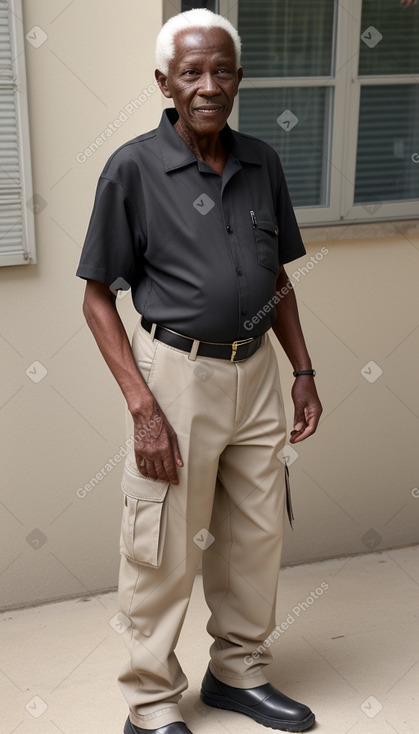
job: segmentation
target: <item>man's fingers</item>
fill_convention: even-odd
[[[316,426],[307,425],[303,431],[297,432],[295,434],[291,433],[290,443],[297,443],[307,438],[315,432],[316,428]]]
[[[166,470],[163,461],[159,459],[154,461],[154,465],[156,473],[156,476],[158,480],[167,481],[168,479]]]
[[[299,407],[298,405],[298,409],[295,411],[294,418],[294,432],[299,432],[307,426],[307,423],[304,411],[304,409]]]
[[[164,462],[164,468],[167,476],[167,480],[176,485],[180,483],[179,482],[176,465],[173,459],[173,456],[169,456]]]
[[[290,443],[296,443],[306,439],[316,431],[317,427],[320,417],[321,413],[317,414],[305,415],[303,420],[295,422],[294,429],[291,433]]]
[[[151,441],[151,437],[136,443],[136,461],[139,472],[145,477],[155,480],[168,481],[174,484],[179,484],[177,472],[177,467],[183,467],[183,461],[180,452],[176,434],[172,427],[165,421],[158,437],[154,437]]]
[[[137,467],[139,472],[144,476],[146,476],[146,461],[144,457],[140,455],[136,454],[135,457]]]
[[[173,454],[176,464],[181,467],[183,466],[183,461],[181,456],[176,434],[174,434],[174,435],[171,442],[172,446]]]
[[[157,459],[151,460],[137,455],[136,458],[137,467],[142,476],[152,479],[171,482],[173,484],[179,484],[175,461],[173,456],[167,456],[164,460]],[[180,461],[182,461],[179,454],[178,454]]]
[[[147,458],[146,463],[146,476],[152,479],[156,479],[157,477],[154,461],[148,460]]]

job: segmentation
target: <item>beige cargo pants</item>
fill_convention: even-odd
[[[179,486],[146,479],[137,471],[133,451],[127,456],[123,477],[124,504],[121,535],[121,562],[119,584],[119,609],[130,621],[125,636],[131,659],[119,676],[119,684],[129,706],[131,723],[146,729],[154,729],[182,719],[177,704],[187,686],[187,680],[174,652],[187,609],[194,580],[201,557],[205,597],[211,613],[207,628],[214,641],[210,650],[210,667],[214,675],[227,684],[242,688],[260,685],[267,682],[262,668],[272,659],[268,649],[249,664],[249,657],[274,629],[276,596],[281,554],[285,497],[284,466],[276,456],[285,442],[286,426],[276,356],[267,335],[258,351],[247,360],[234,363],[222,359],[197,357],[194,362],[184,353],[153,339],[138,323],[133,338],[133,353],[140,370],[177,434],[184,467],[178,470]]]

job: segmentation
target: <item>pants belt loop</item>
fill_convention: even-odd
[[[150,335],[153,343],[155,337],[156,327],[157,329],[157,324],[155,323],[153,323],[150,331]]]
[[[192,361],[196,361],[197,353],[199,348],[200,342],[199,340],[194,340],[192,346],[190,353],[188,355],[188,359]]]

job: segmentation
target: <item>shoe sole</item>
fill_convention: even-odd
[[[285,720],[274,719],[260,714],[251,708],[230,700],[209,694],[201,690],[200,697],[203,702],[208,705],[217,708],[234,711],[248,716],[257,722],[267,727],[289,732],[303,732],[310,728],[315,722],[315,716],[313,712],[304,720],[300,722],[292,722]]]
[[[123,734],[136,734],[136,729],[132,723],[131,722],[129,718],[128,718],[124,726]],[[138,731],[145,732],[153,732],[156,730],[146,730],[142,728],[138,727]],[[192,734],[189,729],[185,730],[191,734]],[[174,723],[185,723],[183,722],[171,722]],[[168,726],[170,725],[166,725],[164,726]]]
[[[124,726],[123,734],[135,734],[135,730],[130,720],[128,718]]]

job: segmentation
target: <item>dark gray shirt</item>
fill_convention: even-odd
[[[271,327],[282,304],[275,296],[277,276],[280,266],[305,254],[279,158],[268,144],[254,137],[234,131],[227,125],[221,133],[223,142],[229,153],[222,177],[194,154],[172,126],[179,117],[175,109],[164,110],[159,127],[124,144],[109,158],[99,179],[92,213],[77,273],[81,277],[106,283],[114,289],[131,287],[134,306],[147,319],[194,338],[210,341],[227,341],[261,335]]]

